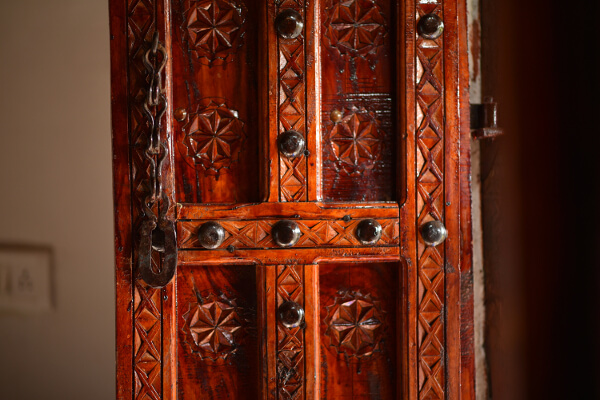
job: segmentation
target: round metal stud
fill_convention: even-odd
[[[219,247],[223,242],[225,238],[225,231],[223,227],[219,224],[215,222],[211,221],[203,224],[200,228],[198,232],[198,239],[201,246],[207,249],[215,249]]]
[[[285,9],[279,13],[275,20],[275,24],[278,34],[282,37],[286,39],[293,39],[297,37],[301,34],[303,27],[303,22],[301,14],[295,10],[291,9]]]
[[[420,229],[421,236],[423,240],[427,245],[432,246],[436,246],[442,243],[447,237],[447,231],[444,225],[441,221],[429,221],[421,226]]]
[[[300,327],[304,321],[304,311],[302,307],[298,304],[291,301],[287,301],[280,305],[278,309],[278,318],[285,327],[289,329]]]
[[[376,243],[381,238],[382,230],[380,223],[375,220],[371,219],[367,219],[361,221],[358,225],[356,231],[357,237],[362,244],[367,245],[372,245]]]
[[[282,155],[288,158],[294,158],[300,155],[305,149],[305,140],[301,133],[291,130],[281,133],[277,140],[278,149]]]
[[[332,122],[336,123],[341,121],[343,117],[343,113],[341,110],[335,109],[333,110],[332,110],[330,114],[330,118]]]
[[[296,222],[288,220],[281,220],[276,223],[272,228],[272,233],[273,239],[276,244],[281,247],[290,247],[295,245],[298,241],[301,235],[301,232]]]
[[[444,25],[442,19],[436,14],[427,14],[421,17],[417,25],[417,31],[421,37],[432,40],[438,38],[443,33]]]
[[[182,122],[187,118],[187,113],[186,109],[182,108],[179,108],[174,111],[174,117],[175,117],[177,121]]]

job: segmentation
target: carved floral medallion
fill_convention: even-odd
[[[231,109],[220,99],[207,99],[198,106],[197,111],[190,115],[188,122],[183,127],[183,136],[179,139],[180,151],[191,166],[205,170],[207,174],[218,175],[224,169],[229,169],[233,162],[237,161],[245,138],[244,122],[239,119],[237,111]]]
[[[209,66],[224,64],[232,61],[234,54],[243,43],[245,16],[245,9],[243,5],[233,0],[198,0],[187,2],[188,6],[185,12],[184,33],[187,38],[189,48],[198,61]]]
[[[382,144],[384,143],[385,133],[381,128],[375,114],[362,107],[350,109],[339,122],[333,124],[326,135],[325,142],[330,148],[326,150],[330,162],[334,164],[336,170],[351,175],[358,175],[374,168],[382,155]]]
[[[375,0],[332,0],[326,11],[326,21],[324,25],[324,37],[327,44],[338,50],[341,55],[366,58],[370,53],[375,53],[382,44],[386,33],[385,20],[379,6]]]
[[[235,299],[229,299],[224,295],[218,296],[211,293],[204,297],[198,296],[198,302],[190,303],[188,311],[183,316],[185,323],[183,330],[186,336],[186,341],[193,353],[198,355],[201,359],[213,361],[224,360],[237,352],[242,341],[246,334],[246,322],[243,309],[237,305]]]
[[[381,309],[380,302],[373,299],[370,294],[364,295],[359,292],[346,292],[335,298],[334,303],[327,307],[327,315],[324,322],[327,327],[326,333],[330,340],[330,347],[335,348],[338,353],[345,355],[349,358],[360,359],[371,356],[378,351],[383,334],[384,322],[384,313]]]

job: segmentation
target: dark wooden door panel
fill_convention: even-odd
[[[319,270],[319,279],[321,370],[321,399],[397,399],[397,375],[401,366],[397,365],[400,360],[396,355],[401,342],[401,334],[397,309],[400,300],[399,285],[400,267],[398,263],[347,263],[343,264],[321,264]]]
[[[260,396],[259,383],[260,363],[257,318],[257,298],[256,267],[247,265],[231,265],[216,267],[197,265],[188,265],[179,267],[177,278],[177,313],[178,399],[255,399]]]
[[[173,81],[174,137],[176,150],[175,154],[176,196],[178,202],[209,203],[235,203],[259,201],[259,120],[260,113],[259,106],[260,92],[257,79],[261,65],[258,59],[260,6],[233,1],[205,1],[184,0],[171,2],[173,44],[172,49]]]
[[[387,201],[395,199],[397,170],[395,104],[396,100],[396,16],[392,0],[343,2],[332,0],[320,1],[321,23],[321,81],[321,121],[323,141],[323,198],[327,201]]]

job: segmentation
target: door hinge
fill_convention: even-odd
[[[483,104],[470,104],[470,118],[471,134],[474,139],[480,139],[495,138],[503,134],[504,132],[502,128],[498,127],[497,122],[497,102],[491,97],[485,97]]]

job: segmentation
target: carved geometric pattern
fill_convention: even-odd
[[[185,323],[183,331],[186,335],[186,341],[192,352],[204,360],[216,361],[220,359],[224,360],[236,353],[246,333],[245,326],[247,322],[243,316],[244,310],[237,306],[235,299],[229,299],[223,294],[219,296],[210,293],[204,297],[199,297],[198,302],[190,303],[188,310],[183,316]]]
[[[183,30],[191,51],[199,62],[211,66],[224,64],[232,61],[234,54],[243,43],[245,15],[245,6],[232,0],[192,0],[186,2],[185,20]]]
[[[363,107],[359,108],[355,107],[346,113],[342,120],[334,124],[329,132],[325,135],[325,140],[329,148],[329,157],[335,168],[339,172],[349,175],[360,175],[369,170],[373,169],[381,158],[382,152],[381,146],[384,142],[386,134],[379,126],[375,113],[368,111]]]
[[[127,4],[128,76],[128,126],[132,175],[132,220],[138,225],[142,216],[140,212],[142,203],[150,191],[149,181],[150,171],[150,164],[143,154],[149,135],[148,121],[143,111],[143,104],[149,83],[147,71],[143,63],[143,58],[151,42],[155,27],[155,0],[129,0]],[[162,317],[161,313],[162,301],[161,291],[147,286],[133,277],[132,282],[134,289],[133,310],[133,332],[134,336],[133,371],[134,398],[158,400],[162,398]],[[160,268],[160,261],[153,251],[152,266],[155,270]],[[136,265],[136,253],[131,264]],[[137,226],[132,229],[137,232]]]
[[[366,247],[356,238],[356,226],[362,221],[357,219],[346,222],[342,220],[296,220],[302,235],[293,248],[334,247]],[[226,248],[230,246],[240,249],[278,248],[273,239],[271,233],[272,226],[279,220],[256,220],[226,221],[218,221],[225,231],[225,238],[219,248]],[[199,228],[205,221],[178,221],[177,238],[179,248],[202,248],[197,237]],[[382,227],[382,234],[380,240],[374,245],[369,245],[368,247],[399,245],[399,223],[397,219],[376,219]]]
[[[228,170],[235,161],[239,158],[239,154],[245,141],[244,122],[238,118],[238,111],[229,109],[222,99],[204,99],[198,106],[196,112],[190,115],[189,120],[182,128],[182,133],[179,137],[178,144],[181,153],[190,165],[203,170],[212,175],[218,175],[222,169]]]
[[[134,319],[134,357],[135,399],[150,399],[157,400],[162,399],[162,376],[161,372],[162,366],[161,348],[162,344],[162,323],[160,307],[161,301],[161,290],[148,287],[140,281],[136,281],[134,288],[134,300],[135,304]]]
[[[324,25],[324,38],[327,45],[336,49],[341,55],[357,56],[364,58],[375,53],[382,44],[386,33],[385,20],[379,6],[375,0],[332,0],[326,11],[327,16]]]
[[[306,76],[304,32],[294,39],[278,39],[279,68],[279,106],[278,110],[279,134],[289,130],[294,130],[302,134],[306,138],[305,108],[306,98]],[[293,159],[289,159],[285,157],[280,157],[279,166],[279,177],[280,201],[284,202],[297,201],[306,201],[308,193],[307,185],[308,163],[306,155],[301,155]],[[278,11],[284,9],[294,9],[304,17],[305,0],[283,0],[278,5]]]
[[[278,399],[287,400],[303,398],[304,388],[304,333],[303,326],[292,328],[286,328],[281,322],[277,320],[277,383]],[[277,307],[287,301],[293,301],[304,307],[303,273],[304,265],[278,265],[277,270]]]
[[[417,74],[416,79],[417,125],[417,227],[430,220],[443,220],[444,202],[443,177],[444,159],[444,96],[443,35],[435,40],[426,40],[416,34],[416,56]],[[444,399],[445,375],[444,350],[444,320],[443,315],[445,292],[444,246],[431,247],[418,240],[418,296],[417,300],[418,312],[418,350],[419,399]],[[417,0],[417,11],[420,17],[429,13],[436,13],[442,18],[441,0]]]
[[[326,333],[330,340],[330,347],[335,348],[337,352],[351,358],[359,359],[371,356],[378,351],[383,331],[384,313],[381,309],[379,301],[374,301],[370,294],[363,295],[359,292],[349,291],[351,292],[340,293],[341,296],[335,298],[334,303],[327,307],[327,316],[324,321],[327,328]]]

